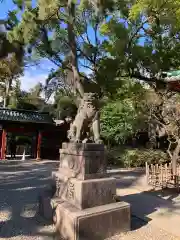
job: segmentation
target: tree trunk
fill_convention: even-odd
[[[3,103],[3,107],[6,108],[7,104],[7,96],[5,95]]]
[[[8,98],[9,96],[8,97],[9,93],[9,83],[7,83],[5,88],[7,88],[5,90],[4,103],[3,107],[6,108],[8,104],[9,100]]]
[[[157,144],[156,137],[156,126],[151,122],[150,121],[148,128],[148,138],[149,136],[148,148],[152,149],[156,148]]]
[[[6,85],[5,94],[3,107],[5,108],[8,107],[9,103],[9,98],[10,98],[9,94],[12,86],[11,87],[12,83],[12,80],[10,80],[6,82]]]
[[[177,145],[173,153],[172,158],[172,163],[173,175],[176,176],[177,176],[177,161],[179,157],[180,149],[180,138],[177,143]]]
[[[70,0],[68,2],[68,7],[67,7],[69,18],[68,27],[68,38],[69,44],[71,51],[71,65],[73,73],[74,84],[76,89],[82,98],[84,94],[84,89],[82,84],[81,81],[79,73],[77,57],[76,41],[74,31],[75,12],[75,4]]]

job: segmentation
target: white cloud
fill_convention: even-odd
[[[38,83],[41,82],[39,83],[45,84],[45,82],[48,76],[50,71],[54,66],[50,61],[44,60],[38,65],[29,67],[24,73],[24,76],[20,77],[21,85],[21,89],[27,91],[28,91],[32,88]],[[82,68],[81,71],[82,71],[88,75],[89,75],[93,72],[90,69],[86,68]],[[51,102],[55,101],[54,100],[54,96],[50,96],[52,97],[48,100]]]
[[[40,83],[44,84],[46,79],[48,75],[49,74],[41,74],[33,75],[28,72],[26,72],[24,76],[20,77],[21,85],[21,89],[27,91],[34,87],[36,84],[40,82]]]
[[[22,90],[26,90],[27,91],[32,88],[39,82],[44,84],[46,79],[47,79],[48,75],[53,67],[54,68],[55,68],[54,64],[52,64],[49,60],[45,59],[39,62],[39,64],[33,66],[29,66],[25,71],[24,74],[25,75],[20,78],[21,84],[21,86]]]
[[[28,91],[36,85],[36,84],[40,82],[40,83],[45,84],[45,82],[48,76],[48,74],[36,74],[38,75],[34,74],[33,75],[29,72],[26,72],[24,76],[20,77],[21,85],[21,89],[27,91]],[[53,103],[54,101],[54,94],[52,94],[52,95],[48,101],[48,103]],[[42,98],[46,98],[45,97],[44,91],[41,95]]]

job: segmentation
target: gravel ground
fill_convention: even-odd
[[[124,234],[107,239],[105,240],[179,240],[180,238],[173,236],[165,231],[155,227],[150,224],[147,224],[145,223],[141,220],[135,217],[132,217],[132,231],[125,234]]]
[[[37,203],[39,193],[48,185],[49,180],[52,169],[52,163],[42,163],[38,164],[30,162],[32,163],[10,164],[0,164],[0,239],[21,240],[19,239],[37,240],[56,239],[53,237],[54,233],[53,232],[54,230],[52,225],[49,225],[42,219],[38,216],[37,211],[38,204]]]
[[[50,225],[38,216],[37,211],[38,206],[37,201],[39,193],[45,189],[48,185],[52,169],[55,170],[57,163],[50,162],[43,162],[39,163],[33,162],[28,162],[16,164],[4,164],[0,163],[0,239],[23,240],[57,240],[57,237],[55,237],[53,225]],[[164,231],[152,226],[135,217],[132,217],[132,231],[126,234],[120,236],[116,236],[107,240],[175,240],[180,239],[172,236]]]
[[[150,224],[145,223],[144,221],[134,216],[132,216],[131,219],[131,225],[132,231],[129,232],[125,234],[119,235],[106,239],[107,240],[179,240],[180,238],[173,236],[165,231],[155,227]]]

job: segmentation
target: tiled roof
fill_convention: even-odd
[[[36,123],[49,124],[54,124],[54,122],[50,115],[48,113],[36,112],[37,111],[22,110],[14,109],[0,108],[0,121],[5,121],[22,122]]]

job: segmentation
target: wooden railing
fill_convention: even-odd
[[[172,163],[166,164],[150,164],[150,165],[146,163],[146,173],[147,183],[152,186],[156,188],[158,187],[163,188],[171,187],[175,187],[179,189],[180,183],[180,166],[178,163],[177,168],[177,173],[175,177],[173,174],[172,167]]]

